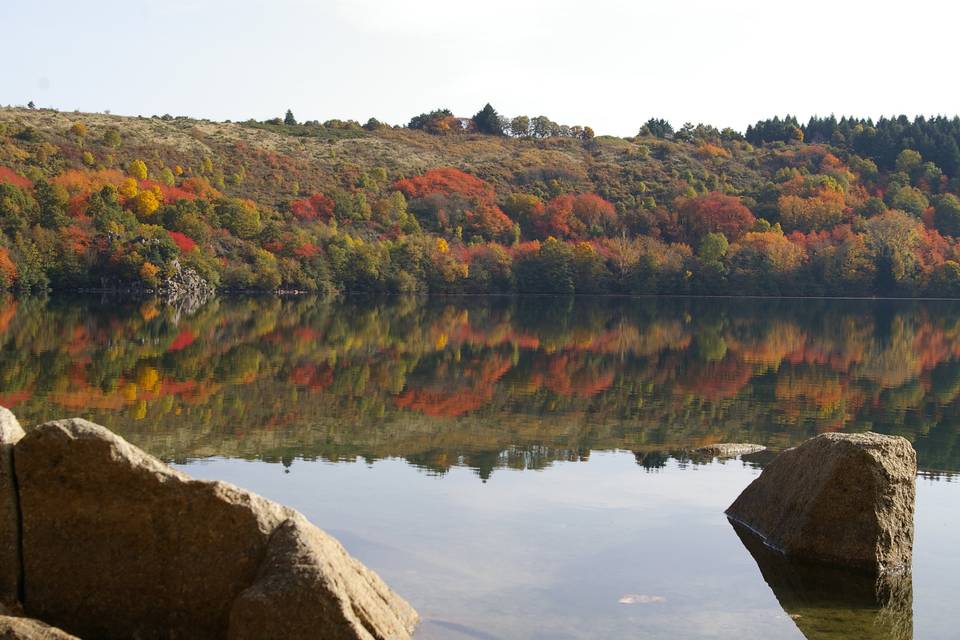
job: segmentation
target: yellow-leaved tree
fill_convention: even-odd
[[[147,178],[148,174],[147,166],[142,160],[136,159],[131,162],[128,167],[128,174],[132,177],[138,180],[143,180]]]
[[[144,190],[139,192],[132,201],[132,208],[135,214],[140,218],[145,218],[150,216],[157,211],[160,205],[160,201],[154,191],[150,190]]]
[[[124,197],[129,199],[136,196],[138,192],[138,188],[137,181],[133,178],[125,178],[118,187],[118,192]]]

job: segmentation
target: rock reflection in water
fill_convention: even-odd
[[[909,573],[874,575],[833,567],[793,561],[765,545],[761,539],[746,528],[731,521],[734,530],[757,564],[764,579],[785,611],[808,640],[844,639],[873,640],[913,640],[912,577]]]

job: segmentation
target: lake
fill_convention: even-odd
[[[196,477],[227,480],[297,508],[338,539],[416,607],[424,619],[417,638],[956,638],[960,481],[960,303],[931,301],[553,298],[549,297],[351,300],[328,304],[310,298],[222,297],[194,311],[147,302],[92,298],[0,299],[0,404],[13,410],[24,425],[72,415],[92,419]],[[781,450],[825,431],[869,431],[906,436],[915,446],[920,464],[913,578],[877,585],[849,575],[790,565],[734,530],[722,512],[759,472],[767,455],[720,461],[692,451],[718,442],[753,442]]]

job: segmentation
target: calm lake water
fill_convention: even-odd
[[[417,638],[957,638],[960,513],[960,304],[950,302],[651,299],[463,298],[324,304],[308,298],[263,298],[221,298],[192,313],[156,304],[93,299],[0,299],[0,405],[10,407],[25,425],[75,414],[108,426],[139,446],[201,478],[224,479],[295,507],[335,536],[414,604],[424,619]],[[841,430],[902,434],[914,443],[920,463],[913,576],[879,585],[853,576],[787,564],[732,528],[722,511],[759,472],[764,455],[720,462],[690,453],[691,449],[719,442],[755,442],[780,450],[821,432]]]

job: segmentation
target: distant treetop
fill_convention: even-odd
[[[478,132],[488,134],[501,136],[504,135],[504,124],[501,120],[500,116],[490,103],[487,103],[472,119],[474,126]]]
[[[672,136],[674,132],[674,130],[670,123],[665,119],[651,118],[644,125],[640,130],[640,134],[652,135],[659,138],[668,138]]]

